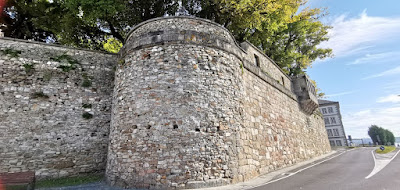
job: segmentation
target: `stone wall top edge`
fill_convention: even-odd
[[[101,54],[112,55],[116,56],[118,55],[117,53],[113,53],[102,51],[93,50],[81,48],[70,47],[68,46],[57,44],[50,44],[42,42],[26,40],[14,38],[6,37],[0,37],[0,42],[1,40],[12,41],[24,43],[34,44],[46,46],[49,46],[61,48],[73,50],[84,51]]]
[[[338,105],[339,107],[339,103],[327,103],[325,104],[319,104],[320,107],[323,106]]]
[[[254,75],[262,80],[269,85],[276,89],[290,98],[298,102],[297,96],[291,91],[287,89],[283,86],[278,83],[274,83],[275,79],[274,79],[271,77],[262,72],[261,69],[248,62],[244,62],[244,68],[250,72]]]
[[[214,25],[219,28],[227,32],[230,36],[234,42],[237,48],[239,48],[243,53],[247,53],[246,52],[239,44],[236,40],[231,32],[227,29],[221,25],[217,23],[210,20],[193,16],[168,16],[164,17],[160,17],[147,20],[140,23],[136,25],[130,30],[126,36],[124,43],[125,45],[130,38],[132,33],[139,28],[144,25],[149,23],[154,22],[161,20],[178,19],[189,19],[196,20],[208,23]]]
[[[167,17],[160,17],[147,20],[140,23],[133,27],[127,35],[124,44],[131,38],[131,34],[136,30],[142,26],[149,23],[154,22],[161,20],[178,19],[189,19],[196,20],[208,23],[214,25],[219,28],[227,32],[230,36],[235,44],[236,47],[243,53],[247,54],[247,51],[243,49],[243,48],[236,40],[231,32],[223,26],[217,23],[207,19],[191,16],[169,16]],[[251,43],[247,41],[243,42],[248,44],[259,52],[274,64],[275,67],[279,69],[281,73],[285,76],[291,81],[291,79],[274,61],[258,48]]]
[[[252,47],[257,51],[260,53],[273,63],[282,73],[283,74],[291,81],[291,77],[290,77],[284,72],[282,68],[280,68],[276,62],[268,56],[261,50],[254,45],[248,41],[247,40],[244,42],[242,43],[246,43]]]

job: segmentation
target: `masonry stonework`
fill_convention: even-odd
[[[57,177],[104,170],[107,182],[114,186],[161,189],[209,187],[240,182],[329,152],[330,148],[322,118],[316,109],[318,105],[309,79],[304,76],[290,78],[270,59],[248,42],[238,45],[228,30],[208,20],[189,17],[167,17],[147,21],[136,26],[129,34],[119,56],[32,43],[0,39],[0,49],[10,54],[0,57],[1,76],[1,99],[0,128],[6,132],[0,134],[0,158],[0,171],[11,172],[34,170],[39,177]],[[9,48],[21,51],[18,58],[12,58]],[[70,66],[71,60],[77,60],[76,68],[65,72]],[[92,86],[86,88],[81,85],[89,80]],[[34,70],[27,69],[32,62]]]
[[[74,175],[87,172],[104,171],[105,167],[108,142],[111,104],[111,97],[114,74],[112,68],[115,62],[114,55],[47,45],[37,43],[1,38],[0,43],[0,92],[0,172],[10,172],[35,171],[38,178],[59,177]],[[92,118],[88,119],[82,118],[84,113],[92,114]],[[68,61],[73,62],[72,66]],[[71,70],[66,70],[71,66]],[[85,82],[87,87],[83,87]]]
[[[244,181],[255,177],[263,173],[270,172],[325,153],[330,150],[322,120],[320,116],[312,112],[318,106],[316,102],[306,105],[306,110],[301,107],[297,95],[293,93],[291,79],[282,72],[271,60],[250,44],[244,43],[239,47],[228,31],[216,24],[206,20],[180,17],[156,19],[142,23],[132,30],[121,53],[121,65],[117,67],[114,92],[111,129],[106,177],[111,184],[124,187],[155,188],[193,188],[220,185]],[[308,84],[306,77],[302,84],[296,84],[300,91],[309,89],[302,86]],[[254,62],[255,54],[258,58],[259,66]]]

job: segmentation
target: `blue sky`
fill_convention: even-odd
[[[400,12],[400,0],[310,0],[307,5],[311,8],[326,7],[329,14],[323,18],[323,22],[334,27],[329,32],[330,40],[319,46],[332,48],[336,57],[317,61],[307,71],[311,78],[317,81],[319,87],[327,95],[326,99],[340,102],[342,117],[346,135],[352,135],[353,138],[368,137],[368,127],[373,124],[386,128],[394,132],[395,136],[400,136]]]

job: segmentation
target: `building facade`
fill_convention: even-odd
[[[324,121],[328,136],[329,141],[331,146],[347,146],[347,143],[346,136],[342,121],[340,110],[339,102],[324,100],[318,100],[320,110],[323,115]]]

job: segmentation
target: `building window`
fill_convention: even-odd
[[[339,132],[338,129],[333,129],[334,136],[339,136]]]
[[[322,108],[322,113],[324,114],[328,113],[327,112],[326,108]]]
[[[332,107],[328,107],[328,111],[329,113],[333,113],[333,108]]]
[[[335,142],[332,140],[330,140],[330,144],[331,146],[335,146]]]
[[[256,54],[254,54],[255,62],[258,67],[260,67],[260,63],[259,58]]]
[[[330,124],[329,119],[330,118],[324,118],[324,121],[326,125]]]
[[[333,135],[332,134],[332,130],[331,129],[327,129],[328,137],[332,137]]]
[[[338,146],[342,146],[342,144],[340,140],[336,140],[336,145]]]
[[[334,124],[336,124],[336,121],[334,117],[329,118],[331,119],[331,123]]]

